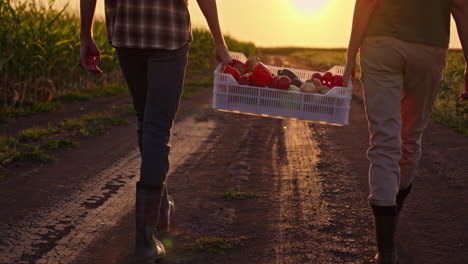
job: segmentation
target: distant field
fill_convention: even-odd
[[[465,63],[462,50],[449,50],[447,61],[447,65],[444,74],[444,78],[435,103],[432,115],[433,120],[468,135],[468,103],[460,103],[458,99],[459,95],[463,90],[464,84],[464,75]],[[299,59],[306,59],[310,64],[314,66],[314,70],[325,70],[335,65],[344,65],[346,61],[346,49],[320,49],[298,48],[264,48],[259,50],[259,54],[286,55]],[[359,60],[358,58],[357,79],[360,75]]]
[[[274,55],[287,55],[299,59],[306,59],[314,67],[313,70],[317,70],[324,71],[330,68],[335,65],[344,65],[346,61],[346,49],[322,49],[300,48],[294,48],[287,47],[283,48],[265,48],[259,49],[259,53]]]

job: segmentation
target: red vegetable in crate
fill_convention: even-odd
[[[342,75],[335,75],[333,79],[332,86],[334,86],[343,87],[344,85],[344,80]]]
[[[269,70],[263,63],[259,62],[255,65],[252,75],[251,74],[250,79],[253,85],[263,87],[268,86],[271,82],[273,78],[272,75]]]
[[[291,85],[291,79],[287,76],[282,76],[276,75],[278,76],[274,76],[269,86],[271,88],[284,90],[288,90]]]
[[[228,65],[236,69],[240,72],[242,73],[244,70],[244,63],[241,62],[241,61],[234,59],[233,59],[231,64]]]
[[[277,82],[277,89],[286,90],[288,90],[291,85],[291,79],[287,76],[280,76]]]
[[[326,82],[332,82],[333,80],[333,74],[330,72],[326,72],[323,76],[323,81]]]
[[[323,77],[321,73],[317,72],[313,74],[311,79],[316,78],[320,80],[321,81],[323,81]]]
[[[248,74],[241,75],[238,81],[239,84],[242,85],[251,85],[250,77],[251,73],[246,73]]]
[[[237,81],[241,75],[241,73],[236,69],[229,65],[227,65],[223,68],[222,72],[227,74],[231,74],[234,78]]]
[[[277,89],[278,85],[278,79],[282,76],[277,75],[273,77],[271,83],[270,81],[269,87],[272,88]]]
[[[256,64],[261,62],[260,58],[256,57],[251,57],[245,62],[244,67],[244,71],[245,73],[249,72],[253,72],[254,69]]]

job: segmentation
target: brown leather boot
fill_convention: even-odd
[[[396,229],[397,224],[398,212],[397,206],[378,206],[372,205],[374,215],[376,231],[376,236],[378,252],[375,258],[375,264],[398,264],[398,256],[394,240]]]
[[[160,210],[162,198],[162,188],[150,188],[142,186],[138,181],[136,191],[136,201],[135,222],[136,226],[135,235],[135,256],[137,262],[150,262],[165,257],[165,249],[163,245],[156,237],[154,231],[155,224]]]

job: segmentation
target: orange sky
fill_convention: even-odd
[[[217,0],[221,26],[224,33],[241,40],[254,42],[256,45],[264,47],[281,46],[324,47],[346,47],[349,39],[353,9],[355,1],[351,0]],[[206,23],[195,0],[189,0],[189,8],[191,13],[193,25],[199,27],[207,27]],[[452,20],[451,48],[461,48],[461,46],[455,26]],[[103,15],[103,8],[104,0],[98,0],[98,14]],[[79,0],[70,0],[70,7],[78,9],[79,5]],[[68,0],[58,0],[59,4]]]

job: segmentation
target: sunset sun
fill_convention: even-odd
[[[292,0],[292,1],[296,7],[302,11],[307,12],[317,11],[322,7],[323,7],[327,0]]]

